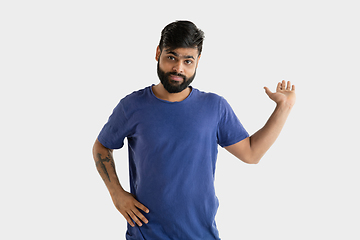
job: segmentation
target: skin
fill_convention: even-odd
[[[268,87],[264,87],[266,93],[269,97],[272,100],[276,103],[276,107],[274,111],[264,126],[253,135],[231,146],[225,147],[225,149],[241,160],[246,163],[253,164],[257,164],[263,156],[276,140],[280,133],[293,106],[294,106],[296,98],[294,85],[291,86],[291,82],[289,80],[287,83],[283,80],[283,81],[278,83],[276,90],[276,92],[271,92]]]
[[[194,74],[199,62],[201,55],[198,55],[198,50],[195,48],[178,48],[174,50],[163,49],[162,53],[159,47],[157,47],[156,52],[155,60],[159,61],[161,69],[166,72],[174,72],[182,74],[189,78]],[[165,89],[161,83],[160,83],[152,87],[153,92],[158,98],[172,102],[176,102],[181,101],[187,98],[190,93],[190,88],[186,88],[186,89],[179,93],[170,93]],[[180,85],[183,80],[179,82]]]
[[[275,141],[279,135],[296,100],[295,87],[290,81],[286,83],[284,80],[278,84],[275,92],[271,92],[269,88],[264,87],[266,93],[276,104],[276,108],[264,126],[253,135],[237,143],[224,148],[242,161],[249,164],[257,164],[262,157]],[[96,139],[93,148],[93,154],[97,169],[108,189],[115,206],[131,226],[135,226],[134,221],[139,227],[149,222],[143,213],[149,213],[149,209],[138,201],[135,196],[123,189],[116,173],[112,150],[105,147]],[[157,46],[155,60],[159,61],[159,65],[162,71],[180,73],[188,78],[195,73],[200,57],[196,48],[180,48],[172,50],[164,49],[161,51]],[[168,93],[161,83],[153,86],[153,91],[156,97],[172,102],[182,101],[188,97],[191,91],[189,87],[178,93]],[[172,79],[177,81],[181,84],[182,79]]]

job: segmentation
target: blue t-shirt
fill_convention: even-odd
[[[122,99],[99,134],[98,139],[104,146],[110,149],[118,149],[122,147],[124,138],[128,139],[130,177],[130,192],[136,196],[137,200],[147,207],[151,211],[147,214],[142,212],[149,222],[141,227],[132,227],[128,224],[126,239],[131,240],[175,239],[184,240],[203,240],[220,239],[215,221],[215,217],[218,207],[218,200],[215,193],[214,182],[214,176],[219,143],[222,148],[236,143],[249,136],[225,99],[215,94],[202,92],[193,88],[189,96],[181,102],[170,102],[157,98],[152,91],[152,86],[147,88],[134,92]]]

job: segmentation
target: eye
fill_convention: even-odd
[[[166,57],[170,60],[174,60],[176,59],[172,56],[171,56]]]
[[[191,60],[185,60],[185,63],[188,65],[192,64],[194,62]]]

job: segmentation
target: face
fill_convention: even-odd
[[[195,77],[197,65],[200,58],[198,55],[198,50],[193,48],[178,48],[173,50],[165,49],[161,52],[160,51],[159,46],[157,49],[156,59],[158,62],[157,70],[159,78],[162,84],[166,90],[170,93],[177,93],[182,91],[188,87],[191,83]]]

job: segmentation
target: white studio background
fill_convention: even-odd
[[[14,1],[0,2],[0,53],[2,162],[1,187],[1,228],[0,235],[2,239],[124,239],[127,223],[113,205],[106,188],[96,170],[91,151],[95,138],[120,99],[131,92],[158,82],[156,71],[155,50],[163,27],[174,20],[187,19],[192,21],[206,33],[202,57],[193,86],[205,91],[216,92],[227,99],[250,134],[261,128],[275,107],[262,88],[267,86],[274,90],[278,81],[284,79],[296,84],[297,102],[278,140],[258,165],[245,165],[220,147],[216,175],[216,189],[220,204],[217,221],[221,239],[270,239],[359,239],[359,185],[358,126],[359,118],[357,90],[360,78],[359,7],[356,1],[218,1],[184,1],[180,2],[164,1]],[[115,152],[116,163],[121,182],[128,190],[127,148]]]

